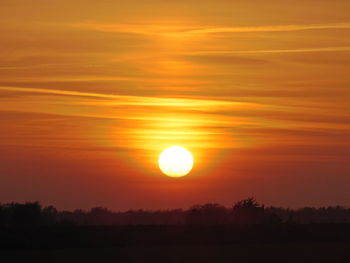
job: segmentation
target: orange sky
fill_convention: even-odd
[[[228,206],[239,199],[253,196],[266,205],[297,207],[307,205],[350,205],[349,187],[350,183],[350,1],[341,0],[303,1],[254,0],[250,1],[207,0],[151,1],[92,1],[2,0],[0,11],[0,150],[0,202],[39,200],[42,204],[52,204],[62,209],[87,208],[94,206],[106,206],[113,209],[187,207],[195,203],[218,202]],[[184,146],[193,152],[195,160],[194,169],[188,177],[174,179],[162,175],[157,166],[157,157],[162,149],[175,144]]]

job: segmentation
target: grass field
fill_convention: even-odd
[[[106,248],[59,249],[15,250],[9,250],[1,251],[2,258],[7,258],[6,263],[10,259],[19,259],[25,262],[33,261],[36,262],[139,262],[160,262],[164,263],[179,262],[188,262],[192,263],[201,262],[225,262],[246,263],[255,262],[308,263],[321,262],[338,263],[336,262],[346,263],[350,262],[350,243],[327,243],[297,244],[292,243],[288,244],[237,244],[214,246],[174,246],[170,245],[134,246]]]
[[[223,262],[246,263],[254,262],[285,263],[327,263],[350,263],[350,224],[322,224],[296,225],[280,224],[276,225],[237,226],[231,225],[195,226],[114,226],[66,227],[10,228],[4,228],[0,229],[0,262],[41,262],[123,262],[151,262],[155,263],[186,262],[192,263],[201,262]]]

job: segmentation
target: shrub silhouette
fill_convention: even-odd
[[[253,198],[248,198],[236,202],[230,209],[216,203],[199,204],[193,206],[187,210],[178,209],[168,210],[131,210],[123,212],[114,212],[102,207],[95,207],[88,211],[81,210],[69,211],[57,211],[55,207],[49,206],[42,208],[38,202],[0,204],[0,227],[28,227],[44,225],[44,226],[59,225],[57,226],[98,225],[179,225],[183,224],[198,225],[246,224],[266,224],[291,223],[295,224],[306,223],[350,223],[350,209],[341,206],[316,208],[312,207],[308,207],[297,209],[293,209],[277,207],[266,207],[260,204]]]
[[[252,224],[263,223],[265,218],[265,215],[264,206],[259,205],[255,198],[248,198],[247,199],[241,200],[235,203],[231,210],[232,219],[231,223],[242,224]]]
[[[189,224],[210,225],[217,224],[223,224],[227,223],[227,212],[226,208],[218,204],[214,203],[206,203],[208,204],[200,205],[196,205],[191,207],[186,213],[186,222]]]
[[[3,206],[1,210],[2,210],[2,217],[4,220],[5,225],[24,226],[36,226],[40,224],[41,214],[41,207],[39,203],[37,202],[28,202],[24,204],[16,203],[11,203]]]

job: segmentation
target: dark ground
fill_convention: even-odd
[[[350,243],[313,243],[297,244],[293,243],[285,244],[265,244],[242,244],[220,245],[187,245],[183,246],[169,245],[150,245],[104,248],[88,248],[42,249],[36,249],[26,250],[27,249],[1,251],[4,262],[13,262],[14,259],[23,260],[22,262],[29,262],[33,260],[36,262],[126,262],[160,262],[164,263],[171,262],[187,262],[191,263],[202,262],[227,262],[248,263],[252,262],[305,263],[324,262],[335,263],[337,262],[346,263],[350,262]]]
[[[350,224],[322,224],[294,225],[283,224],[267,226],[142,226],[118,227],[62,227],[14,228],[0,228],[0,254],[3,262],[12,262],[16,259],[20,259],[24,262],[83,262],[205,262],[298,262],[345,262],[350,262]]]

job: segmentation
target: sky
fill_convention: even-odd
[[[350,0],[280,0],[252,1],[206,0],[151,1],[135,0],[124,1],[60,0],[1,0],[0,16],[0,203],[36,201],[62,209],[88,208],[102,206],[115,210],[144,209],[187,208],[194,204],[214,202],[229,206],[238,200],[253,196],[266,205],[290,207],[339,205],[350,206],[350,162]],[[183,178],[169,178],[160,172],[157,162],[160,151],[172,145],[182,145],[192,152],[195,162],[192,172]]]

